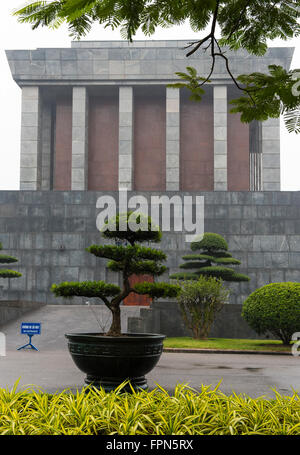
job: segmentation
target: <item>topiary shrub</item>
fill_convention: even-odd
[[[215,318],[217,312],[221,310],[224,304],[228,302],[229,291],[223,287],[223,281],[215,278],[201,276],[196,280],[181,281],[181,291],[177,298],[178,303],[185,325],[192,331],[194,339],[205,339],[208,337],[211,326]]]
[[[253,330],[254,329],[260,336],[269,331],[278,338],[282,340],[283,344],[289,345],[294,332],[300,331],[300,283],[287,282],[285,283],[273,283],[256,290],[244,301],[242,312],[242,316]]]
[[[0,267],[0,278],[17,278],[22,276],[22,274],[18,272],[5,268]],[[0,265],[13,263],[18,262],[18,259],[14,257],[8,255],[2,254],[0,254]],[[2,244],[0,241],[0,252],[2,249]]]
[[[161,264],[167,259],[166,254],[160,250],[142,246],[141,243],[150,241],[157,243],[161,241],[161,232],[157,227],[153,229],[151,218],[140,215],[137,218],[138,229],[132,231],[132,212],[118,214],[107,221],[101,232],[104,238],[113,240],[118,244],[112,245],[92,245],[85,250],[99,258],[104,258],[108,260],[107,267],[110,271],[120,272],[122,277],[120,286],[100,281],[68,282],[52,285],[51,289],[55,296],[69,298],[76,296],[82,297],[99,298],[112,313],[112,324],[106,335],[118,337],[122,335],[121,330],[121,319],[120,306],[123,301],[131,293],[148,296],[152,298],[175,298],[180,291],[180,286],[162,282],[150,282],[137,283],[131,287],[130,278],[133,274],[138,275],[150,274],[154,277],[160,277],[166,270],[166,266]]]
[[[199,241],[195,241],[191,243],[191,251],[198,251],[200,253],[183,256],[183,259],[187,261],[179,266],[184,272],[175,273],[170,276],[171,279],[187,280],[198,280],[200,276],[205,276],[219,278],[228,282],[250,281],[249,277],[236,271],[227,265],[238,265],[242,264],[239,260],[232,257],[231,253],[228,252],[228,245],[224,238],[220,235],[215,233],[204,233],[203,238]]]

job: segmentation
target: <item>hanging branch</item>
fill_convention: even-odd
[[[220,0],[217,0],[215,10],[213,14],[213,18],[210,32],[207,36],[200,40],[189,43],[184,49],[194,46],[194,48],[186,54],[186,57],[190,57],[192,55],[198,50],[200,49],[202,45],[208,41],[210,41],[209,45],[203,50],[206,52],[208,48],[211,48],[211,54],[212,62],[211,69],[209,74],[198,86],[199,88],[209,81],[214,71],[216,61],[216,57],[222,57],[225,61],[227,72],[237,88],[245,93],[247,93],[252,102],[254,107],[256,106],[256,102],[252,95],[252,93],[257,91],[257,88],[250,89],[243,87],[240,85],[230,69],[229,60],[226,56],[224,50],[223,52],[215,36],[218,16],[220,4]],[[240,17],[237,23],[230,33],[229,38],[233,35],[238,27],[243,16],[246,10],[249,5],[249,1],[246,1],[244,8],[241,12]],[[216,44],[218,51],[217,53],[215,49]]]

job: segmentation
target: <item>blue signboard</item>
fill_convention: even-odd
[[[28,335],[29,339],[29,343],[25,344],[25,345],[18,348],[18,350],[25,349],[32,349],[36,351],[38,351],[38,350],[31,342],[32,336],[36,335],[41,333],[41,323],[34,323],[30,322],[28,323],[25,322],[21,323],[21,334],[25,334]]]
[[[41,323],[27,323],[23,322],[21,325],[21,334],[35,335],[41,333]]]

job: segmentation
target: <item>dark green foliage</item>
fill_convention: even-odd
[[[136,260],[141,259],[162,261],[166,260],[167,256],[163,251],[137,245],[118,246],[112,245],[92,245],[85,250],[89,252],[97,257],[120,261],[131,256],[133,258]]]
[[[90,32],[91,22],[98,22],[112,28],[120,28],[125,39],[131,40],[140,27],[145,35],[152,35],[157,27],[175,25],[180,25],[187,20],[194,31],[205,30],[212,19],[218,5],[218,15],[217,20],[224,43],[232,49],[245,48],[250,52],[261,56],[266,48],[267,40],[276,38],[287,39],[299,34],[299,0],[279,0],[273,3],[268,0],[254,0],[246,2],[242,0],[217,1],[213,0],[202,0],[200,4],[194,2],[158,1],[147,0],[143,1],[137,1],[121,0],[117,1],[85,0],[53,0],[49,2],[40,0],[25,6],[15,13],[19,18],[20,22],[29,22],[35,28],[40,26],[57,27],[66,21],[72,34],[79,38]]]
[[[103,281],[87,281],[83,282],[64,282],[58,285],[53,284],[51,288],[52,291],[57,297],[60,296],[67,298],[71,298],[75,296],[82,296],[92,298],[96,297],[101,298],[101,296],[105,298],[115,296],[119,294],[121,290],[119,286],[111,284],[107,284]]]
[[[212,252],[214,253],[221,250],[222,251],[227,251],[228,249],[228,245],[224,238],[220,235],[215,233],[205,233],[203,236],[202,240],[198,241],[192,242],[191,247],[192,251],[202,250],[206,252]]]
[[[18,272],[12,270],[1,268],[0,269],[0,278],[17,278],[22,276],[22,274]],[[12,256],[1,254],[0,255],[0,265],[4,264],[8,264],[18,262],[18,259]],[[2,244],[0,241],[0,251],[3,249]]]
[[[278,118],[283,115],[288,132],[300,133],[300,91],[296,97],[293,88],[295,85],[295,77],[299,79],[299,70],[286,70],[280,66],[276,65],[269,65],[269,74],[257,73],[259,72],[239,76],[238,81],[249,91],[245,93],[240,97],[229,102],[234,106],[230,112],[235,113],[241,112],[241,121],[247,123],[256,120],[264,121],[270,118]]]
[[[158,264],[154,261],[145,260],[143,261],[136,261],[133,259],[130,263],[127,261],[122,262],[116,261],[112,261],[108,262],[107,267],[111,270],[116,272],[120,271],[121,272],[125,272],[130,275],[135,274],[139,275],[148,274],[158,276],[162,275],[166,271],[166,267]]]
[[[233,269],[225,267],[219,266],[209,266],[205,267],[201,267],[196,273],[201,276],[201,275],[214,277],[218,278],[222,278],[225,281],[235,281],[235,272]],[[244,280],[247,281],[249,280]]]
[[[170,276],[171,279],[182,280],[188,281],[189,280],[198,280],[199,278],[199,277],[196,273],[186,272],[179,272],[171,275]]]
[[[211,326],[215,318],[217,312],[221,310],[223,306],[228,300],[229,291],[223,287],[223,281],[215,278],[201,276],[195,281],[181,281],[181,291],[177,298],[177,299],[185,325],[192,331],[194,339],[204,339],[208,337]]]
[[[207,255],[203,254],[195,254],[191,255],[188,255],[181,257],[185,260],[208,260],[212,261],[214,257],[212,256]]]
[[[128,211],[130,212],[118,214],[116,217],[112,218],[105,223],[105,227],[102,229],[102,233],[105,238],[110,239],[125,241],[131,244],[132,246],[136,243],[148,241],[149,242],[160,242],[162,234],[158,227],[153,225],[150,217],[147,217],[141,214],[134,214],[134,212]],[[140,226],[137,230],[130,229],[130,223]]]
[[[132,287],[130,283],[130,277],[133,275],[143,275],[148,274],[157,277],[161,275],[166,271],[166,267],[160,263],[166,260],[166,255],[162,251],[139,245],[140,242],[147,241],[159,242],[161,238],[161,233],[156,226],[154,231],[150,231],[151,225],[151,219],[147,217],[141,216],[137,218],[137,223],[145,222],[149,230],[138,229],[135,231],[131,230],[132,225],[130,224],[132,211],[109,220],[107,224],[112,230],[102,230],[103,237],[119,241],[121,240],[126,242],[126,246],[106,245],[92,245],[85,250],[99,258],[104,258],[109,260],[107,266],[110,270],[121,273],[121,277],[122,287],[100,281],[72,282],[65,282],[58,285],[53,284],[51,289],[55,295],[67,298],[71,298],[75,296],[95,298],[101,299],[107,307],[111,310],[113,318],[108,334],[112,336],[121,336],[121,331],[120,306],[123,300],[131,293],[146,295],[153,298],[164,297],[176,297],[180,289],[178,286],[165,283],[150,283],[146,282],[137,284]],[[122,223],[125,223],[125,230],[123,228]],[[114,227],[115,231],[111,228]]]
[[[242,263],[237,259],[233,258],[231,254],[228,251],[228,245],[225,239],[221,235],[213,233],[205,233],[200,241],[191,242],[191,247],[192,251],[200,251],[200,254],[183,255],[183,259],[188,261],[179,266],[181,269],[192,270],[192,272],[180,272],[171,275],[169,278],[183,280],[197,280],[201,275],[211,277],[219,278],[225,281],[234,282],[245,281],[249,281],[249,277],[240,273],[235,272],[235,270],[224,266],[229,265],[239,265]]]
[[[153,298],[172,298],[176,298],[181,289],[179,285],[171,285],[167,283],[153,283],[146,282],[142,283],[136,283],[133,287],[138,294],[147,295]]]
[[[282,340],[284,344],[289,344],[291,340],[293,333],[300,331],[300,283],[288,282],[282,283],[272,283],[254,291],[244,302],[242,311],[242,315],[249,325],[252,328],[259,334],[264,334],[269,331],[276,337]]]

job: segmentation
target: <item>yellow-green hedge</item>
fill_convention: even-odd
[[[229,397],[217,390],[203,385],[201,391],[197,392],[184,385],[178,385],[174,394],[170,395],[163,389],[158,386],[154,391],[126,394],[119,390],[113,393],[89,389],[73,394],[69,390],[51,395],[44,393],[38,389],[17,390],[17,384],[12,390],[0,389],[0,435],[78,435],[186,435],[300,435],[300,406],[299,395],[295,392],[292,397],[282,396],[275,391],[277,398],[270,400],[262,398],[253,399],[247,396],[233,394]]]

